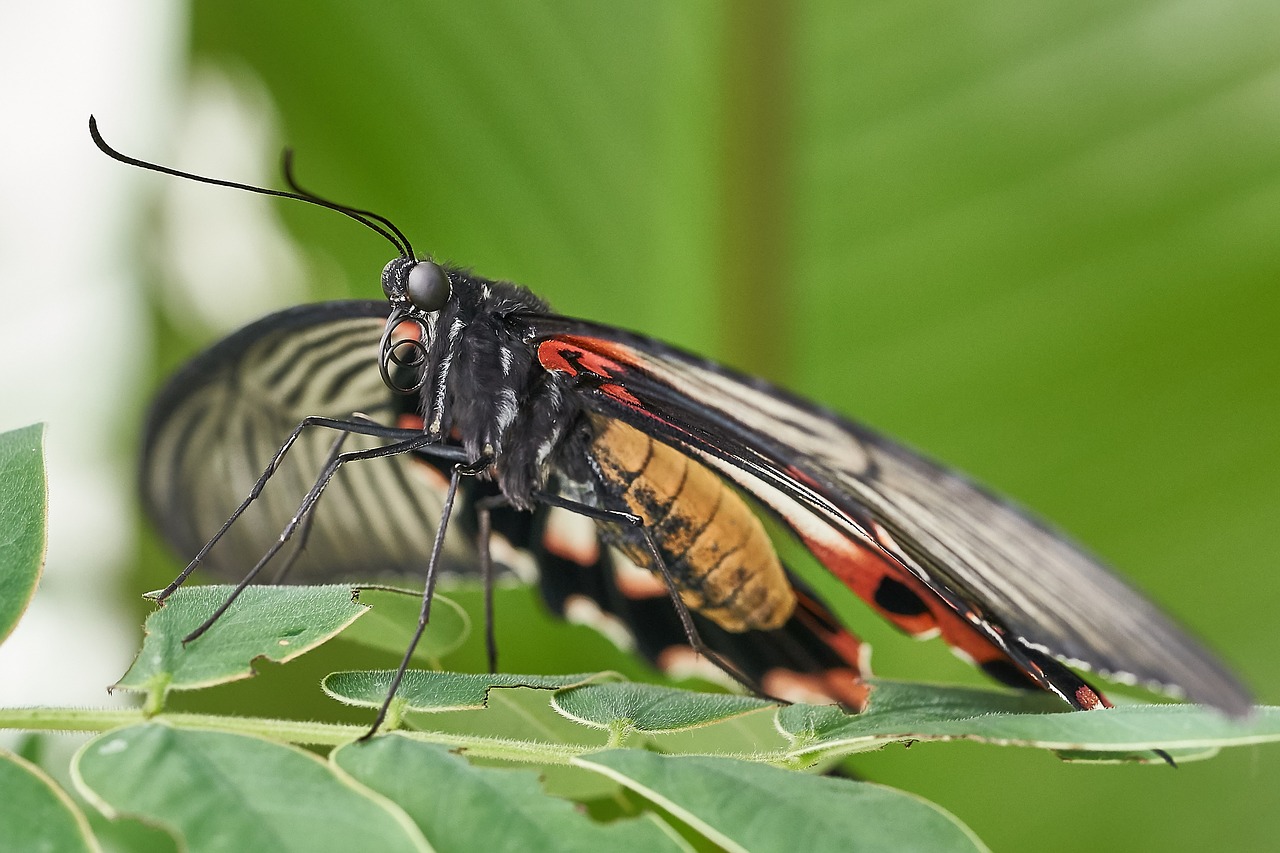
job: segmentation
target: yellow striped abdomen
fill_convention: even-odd
[[[626,510],[640,517],[652,533],[687,605],[731,632],[780,628],[790,617],[796,605],[795,596],[761,522],[747,504],[714,473],[686,455],[618,421],[592,417],[596,435],[592,448],[605,482]],[[653,560],[643,545],[625,541],[621,548],[636,565],[651,568]]]

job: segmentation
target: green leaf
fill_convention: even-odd
[[[533,771],[475,767],[441,747],[417,742],[398,735],[388,735],[363,743],[353,743],[336,749],[330,759],[356,780],[406,809],[433,847],[443,853],[488,850],[541,850],[576,851],[627,850],[677,850],[686,849],[650,819],[620,821],[605,825],[592,821],[567,801],[546,795]]]
[[[588,725],[616,731],[629,730],[644,732],[672,732],[701,727],[772,706],[768,701],[752,697],[730,694],[710,694],[646,684],[628,683],[586,685],[557,693],[552,704],[566,716]]]
[[[343,634],[343,639],[402,655],[412,639],[420,613],[422,593],[392,587],[365,586],[358,588],[356,600],[371,611]],[[465,610],[448,597],[437,593],[433,597],[429,624],[415,650],[414,658],[433,663],[463,645],[471,631],[471,620]]]
[[[915,796],[878,785],[804,774],[727,758],[663,756],[638,750],[614,750],[575,760],[575,764],[597,770],[670,811],[725,850],[764,853],[771,851],[899,851],[903,850],[968,851],[985,849],[972,833],[944,810]]]
[[[109,853],[182,853],[174,836],[160,827],[146,824],[139,820],[128,818],[109,819],[94,809],[90,809],[87,814],[90,825],[102,848]]]
[[[413,823],[396,807],[351,784],[320,759],[306,751],[250,737],[218,732],[174,728],[156,723],[107,732],[86,744],[74,758],[73,771],[78,789],[107,816],[130,815],[169,828],[192,851],[345,851],[365,849],[385,851],[422,851],[430,849]]]
[[[471,674],[408,670],[397,692],[397,699],[407,711],[446,711],[483,708],[487,705],[490,689],[519,687],[552,690],[581,684],[610,675],[598,673],[558,675]],[[332,697],[347,704],[369,707],[379,707],[385,699],[394,670],[335,672],[322,681],[322,689]]]
[[[1115,752],[1080,750],[1054,750],[1058,757],[1066,762],[1082,764],[1107,764],[1111,765],[1131,763],[1154,764],[1167,761],[1164,757],[1149,750],[1126,752]],[[1162,750],[1175,765],[1208,759],[1218,754],[1218,748],[1205,748],[1203,749],[1172,749]]]
[[[286,662],[329,640],[368,610],[352,600],[351,587],[343,585],[304,587],[250,586],[207,632],[186,646],[181,641],[225,601],[232,588],[226,585],[182,587],[146,619],[143,648],[116,687],[151,692],[150,706],[158,708],[168,690],[191,690],[251,677],[256,659]]]
[[[44,425],[34,425],[0,434],[0,643],[11,633],[34,594],[42,569],[46,547],[46,523],[47,501],[43,451]]]
[[[1188,704],[1120,705],[1111,709],[1086,712],[1067,711],[1045,694],[1023,694],[877,681],[865,712],[851,716],[832,706],[792,705],[778,711],[778,728],[792,740],[792,756],[802,759],[876,749],[892,741],[952,740],[962,738],[1004,745],[1030,746],[1076,753],[1090,753],[1093,760],[1134,760],[1160,761],[1156,756],[1132,754],[1159,748],[1185,760],[1206,756],[1219,747],[1280,740],[1280,708],[1258,707],[1248,721],[1233,721],[1213,710]]]
[[[92,834],[86,818],[67,794],[39,768],[16,755],[0,750],[0,789],[3,793],[3,805],[0,809],[0,850],[58,853],[80,851],[99,851],[100,847]]]

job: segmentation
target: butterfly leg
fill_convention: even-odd
[[[642,538],[653,561],[653,567],[662,577],[681,623],[686,640],[696,653],[704,657],[735,681],[759,697],[783,704],[789,703],[770,694],[732,663],[706,644],[699,633],[687,606],[680,594],[678,586],[659,550],[657,544],[640,516],[623,511],[604,509],[543,492],[534,492],[534,499],[549,506],[561,508],[597,520],[624,524],[636,530]]]
[[[234,602],[266,565],[284,546],[303,524],[313,511],[323,492],[340,467],[348,462],[392,456],[423,448],[433,440],[427,434],[412,431],[412,437],[375,448],[339,453],[327,464],[303,499],[296,514],[281,532],[274,543],[242,579],[214,613],[183,639],[184,643],[193,641],[208,630]],[[187,570],[165,593],[171,592],[191,571]],[[198,557],[202,557],[210,548],[207,544]],[[229,523],[223,526],[219,536],[229,527]],[[364,428],[363,424],[352,422],[356,426]],[[453,450],[447,447],[440,450]],[[248,505],[247,499],[242,508]]]
[[[427,572],[418,624],[399,666],[391,681],[385,698],[370,729],[359,740],[368,740],[384,722],[391,704],[407,670],[411,658],[428,624],[437,576],[437,568],[443,548],[446,533],[461,478],[475,476],[493,464],[487,456],[473,462],[455,464],[450,479],[449,486],[442,504],[441,513],[427,567]]]
[[[307,542],[309,538],[316,514],[312,512],[307,514],[295,535],[296,543],[294,548],[284,559],[281,566],[270,580],[271,584],[280,585],[289,573],[299,557],[305,552]],[[333,463],[341,452],[342,446],[351,433],[343,431],[338,434],[326,456],[322,469]]]
[[[392,455],[423,447],[429,443],[420,431],[388,427],[357,416],[349,421],[324,417],[309,417],[304,419],[293,429],[272,458],[246,497],[176,578],[155,597],[161,604],[183,583],[205,558],[209,552],[248,508],[261,494],[267,483],[303,431],[311,427],[317,427],[338,430],[345,435],[357,434],[398,440],[396,444],[387,446],[401,448],[384,455]],[[459,448],[437,447],[432,449],[442,458],[463,459],[464,453]],[[332,460],[325,470],[337,468]],[[253,572],[255,576],[261,565]],[[277,546],[271,553],[279,551]],[[208,628],[204,625],[200,632]]]
[[[509,505],[509,501],[502,495],[494,495],[478,500],[475,505],[477,521],[477,552],[484,588],[484,605],[486,649],[489,672],[494,674],[497,670],[497,647],[494,627],[493,580],[492,558],[490,547],[492,531],[491,513],[493,509]]]

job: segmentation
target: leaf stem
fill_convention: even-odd
[[[335,746],[356,740],[368,730],[364,726],[266,718],[227,716],[187,713],[163,713],[149,717],[142,709],[38,708],[0,708],[0,729],[97,733],[148,722],[165,722],[179,727],[215,730],[303,745]],[[600,746],[556,744],[416,730],[396,730],[408,737],[463,750],[474,756],[522,762],[567,764],[574,758],[601,750]]]

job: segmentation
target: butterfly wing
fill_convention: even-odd
[[[308,415],[345,419],[358,412],[380,423],[421,428],[421,419],[404,410],[416,401],[390,393],[381,379],[376,358],[389,307],[384,301],[349,301],[300,306],[261,319],[208,348],[176,373],[157,395],[147,419],[140,482],[146,508],[175,553],[192,557],[241,502],[292,429]],[[419,576],[424,571],[445,488],[447,466],[414,454],[354,462],[341,468],[318,502],[307,545],[290,578],[310,582],[401,574]],[[536,569],[544,598],[556,613],[587,622],[640,651],[660,668],[676,675],[698,664],[664,588],[652,589],[653,575],[622,565],[623,558],[598,541],[595,523],[578,515],[572,518],[588,533],[594,556],[585,561],[556,544],[555,521],[565,510],[524,512],[502,507],[493,514],[494,556],[521,575],[525,565]],[[824,697],[859,705],[860,644],[839,626],[816,596],[808,595],[790,623],[776,630],[729,634],[705,618],[697,617],[702,636],[742,671],[782,695]],[[302,433],[260,495],[206,558],[204,566],[214,574],[238,579],[261,557],[293,515],[331,453],[337,432],[311,427]],[[461,490],[447,541],[447,567],[460,574],[475,574],[475,518],[466,505],[496,493],[492,483],[467,480]],[[381,440],[351,434],[343,442],[343,450],[373,446]],[[649,578],[650,588],[641,592],[640,577]]]
[[[349,419],[356,411],[380,423],[396,424],[396,397],[382,384],[377,363],[378,342],[389,310],[385,301],[349,301],[300,306],[268,316],[227,337],[194,358],[167,382],[153,403],[146,426],[141,471],[141,488],[145,505],[167,542],[181,555],[193,556],[240,504],[291,430],[307,415]],[[423,571],[443,494],[438,472],[404,455],[342,466],[319,503],[306,547],[294,571],[311,581]],[[338,432],[311,427],[302,433],[260,496],[209,555],[205,567],[221,576],[239,578],[260,558],[295,512],[331,453]],[[454,564],[466,564],[469,545],[456,536],[449,548]],[[342,442],[343,451],[373,446],[380,440],[351,434]]]
[[[1252,705],[1248,691],[1214,657],[1146,599],[1065,536],[961,476],[861,426],[765,384],[650,339],[608,327],[565,318],[528,316],[521,318],[545,368],[570,375],[589,406],[681,448],[721,472],[779,514],[827,568],[899,626],[916,635],[936,631],[996,674],[1010,664],[1035,684],[1058,693],[1078,707],[1095,707],[1097,696],[1056,661],[1092,669],[1110,677],[1180,694],[1240,716]]]

